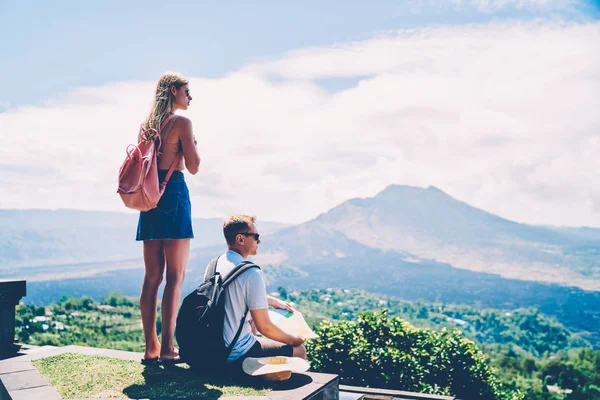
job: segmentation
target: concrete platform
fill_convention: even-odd
[[[144,354],[140,353],[76,346],[55,347],[51,346],[38,347],[34,346],[23,346],[14,357],[0,360],[0,400],[62,400],[61,396],[37,370],[32,364],[32,360],[65,353],[74,353],[90,355],[97,355],[135,361],[139,361]],[[274,383],[271,391],[267,396],[255,397],[220,397],[227,400],[238,399],[274,400],[295,399],[318,400],[339,400],[339,379],[337,375],[307,372],[300,374],[293,374],[289,380]],[[163,397],[159,400],[171,400]],[[129,399],[125,395],[122,399]]]

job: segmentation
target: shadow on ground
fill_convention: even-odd
[[[265,395],[272,390],[291,390],[296,389],[312,382],[312,378],[306,375],[294,374],[288,380],[279,382],[267,382],[259,378],[255,378],[244,375],[240,375],[233,377],[211,377],[201,376],[189,368],[177,365],[166,367],[155,365],[147,365],[142,374],[144,378],[144,384],[136,384],[126,387],[122,393],[131,398],[216,398],[224,396],[258,396]],[[222,392],[225,386],[231,393]]]

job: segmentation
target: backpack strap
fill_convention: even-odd
[[[162,140],[160,136],[160,133],[172,119],[176,117],[176,115],[175,114],[171,114],[165,119],[161,125],[159,130],[158,131],[152,128],[145,129],[144,124],[143,122],[140,126],[140,135],[141,135],[146,132],[150,131],[154,131],[155,133],[155,141],[157,144],[157,151],[158,149],[159,151],[162,146]]]
[[[260,271],[260,267],[252,262],[247,260],[240,263],[228,274],[223,278],[222,288],[225,288],[234,280],[240,275],[249,269],[254,268],[258,268]]]
[[[259,266],[250,261],[242,261],[225,277],[221,286],[224,289],[239,276],[246,271],[253,268],[261,269]],[[228,358],[238,340],[246,320],[249,309],[246,309],[245,313],[240,322],[239,327],[227,351],[225,359],[229,359]]]
[[[159,133],[160,134],[161,132],[172,119],[176,117],[176,115],[172,113],[165,119],[161,125]]]
[[[238,340],[244,325],[249,309],[246,309],[246,311],[244,315],[241,320],[239,327],[227,351],[225,359],[226,360],[228,359],[234,347]]]
[[[211,260],[207,268],[208,270],[204,282],[208,282],[216,273],[217,264],[220,257],[219,255]]]
[[[260,267],[251,261],[243,261],[234,267],[235,268],[229,273],[225,277],[221,286],[224,289],[239,276],[245,272],[252,268],[256,268],[260,269]],[[224,359],[228,359],[239,338],[245,323],[246,323],[246,318],[250,310],[246,308],[246,311],[240,322],[240,325],[227,350],[227,355]]]
[[[172,113],[161,123],[160,129],[158,133],[160,137],[160,135],[167,125],[170,122],[177,117],[176,116],[176,115]],[[162,138],[161,139],[162,141]]]

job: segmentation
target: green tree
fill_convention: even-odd
[[[534,359],[530,358],[524,358],[522,362],[522,368],[526,373],[527,375],[531,376],[532,373],[537,370],[537,367]]]

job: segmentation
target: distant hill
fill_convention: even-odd
[[[374,249],[393,251],[408,258],[434,260],[458,268],[501,275],[505,278],[549,282],[591,290],[600,290],[600,229],[535,226],[513,222],[474,207],[453,198],[435,187],[423,188],[393,185],[371,198],[351,199],[305,223],[293,226],[260,220],[259,227],[264,238],[262,256],[272,255],[282,260],[297,255],[309,262],[332,257],[341,258],[367,254]],[[0,272],[19,267],[42,267],[49,265],[108,262],[141,259],[141,244],[135,241],[137,213],[124,213],[69,210],[0,210]],[[195,238],[192,242],[193,248],[223,244],[220,218],[194,219]]]
[[[425,189],[407,186],[392,185],[373,198],[355,199],[349,200],[308,222],[279,232],[287,239],[280,239],[279,249],[285,252],[300,245],[292,242],[300,240],[311,256],[317,250],[350,255],[359,248],[343,240],[347,238],[371,248],[395,251],[423,259],[431,259],[463,269],[497,274],[509,278],[557,283],[563,285],[576,286],[589,290],[600,290],[600,229],[584,228],[553,228],[516,223],[476,208],[455,199],[435,187]],[[351,247],[344,249],[338,247],[342,242]]]
[[[52,265],[97,262],[103,263],[114,261],[142,258],[141,244],[135,241],[138,213],[101,212],[61,209],[59,210],[0,210],[0,276],[5,271],[20,267],[41,267]],[[192,242],[192,247],[199,247],[222,243],[222,220],[218,218],[205,219],[195,218],[193,222],[195,238]],[[261,221],[261,229],[266,232],[276,230],[287,225],[275,222]]]

